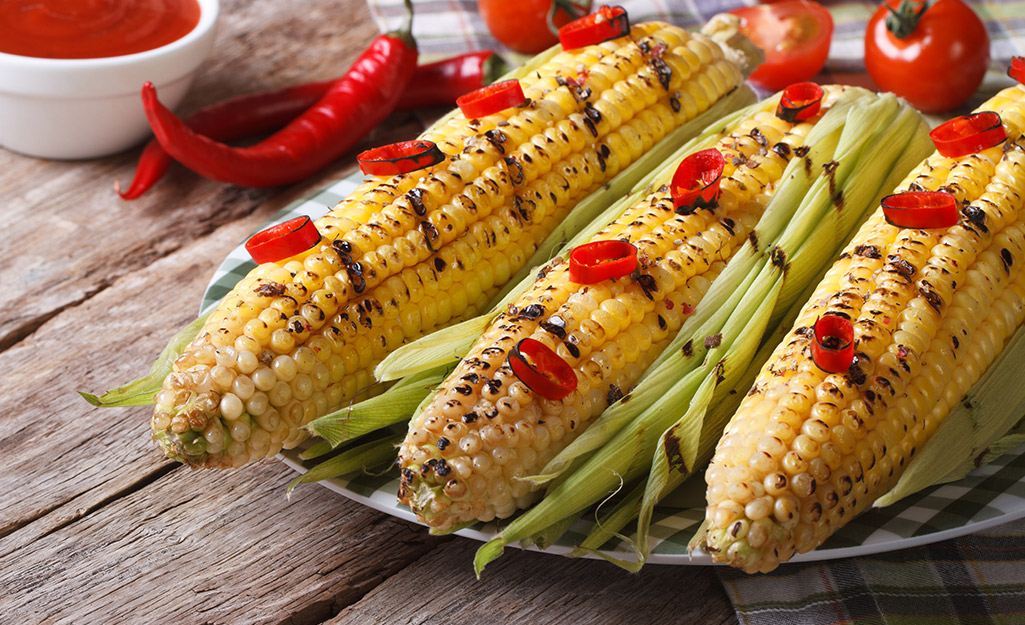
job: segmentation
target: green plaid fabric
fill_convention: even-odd
[[[1019,520],[964,537],[894,552],[808,564],[788,564],[767,575],[751,576],[729,569],[720,569],[719,575],[743,625],[765,625],[785,623],[813,623],[817,625],[924,625],[1025,624],[1025,520]]]

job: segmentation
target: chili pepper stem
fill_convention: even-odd
[[[415,40],[412,35],[413,13],[414,13],[412,0],[404,0],[405,11],[406,11],[403,24],[397,29],[386,33],[386,35],[400,39],[412,49],[417,49],[417,45]]]

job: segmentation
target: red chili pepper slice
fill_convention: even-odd
[[[426,140],[412,140],[387,145],[364,151],[357,156],[360,168],[364,174],[377,176],[386,176],[406,173],[435,165],[444,161],[446,157],[440,150],[434,142]]]
[[[721,179],[725,163],[723,155],[714,147],[691,154],[682,160],[673,176],[670,188],[674,205],[678,213],[686,214],[698,208],[713,206],[718,201]]]
[[[568,363],[542,342],[529,338],[524,338],[510,351],[509,362],[513,373],[534,392],[550,400],[562,400],[576,389],[578,382],[577,376]]]
[[[898,227],[922,229],[947,228],[956,224],[959,219],[956,199],[949,193],[938,191],[913,191],[889,195],[883,198],[882,205],[884,216],[889,223]]]
[[[777,107],[776,114],[782,120],[791,123],[808,119],[815,115],[820,110],[823,93],[821,86],[812,82],[803,82],[793,84],[784,89]]]
[[[620,6],[606,6],[602,5],[596,12],[573,21],[561,27],[558,32],[560,43],[565,51],[599,43],[626,35],[630,32],[629,18],[626,10]]]
[[[522,88],[518,80],[513,79],[496,83],[466,94],[456,99],[458,106],[467,119],[479,118],[499,112],[517,105],[523,102],[525,98]]]
[[[1000,144],[1008,138],[999,113],[990,111],[985,111],[954,118],[934,128],[930,134],[938,152],[943,156],[953,158],[964,156],[981,151]]]
[[[307,216],[300,216],[269,227],[255,234],[246,242],[245,247],[255,262],[259,264],[278,261],[295,255],[311,248],[320,241],[321,236],[314,222]]]
[[[626,276],[632,273],[638,267],[637,248],[629,242],[618,240],[602,240],[580,245],[571,251],[569,257],[569,277],[572,282],[579,284],[594,284],[608,279]]]
[[[830,373],[843,373],[849,369],[854,360],[853,329],[851,321],[840,316],[828,314],[817,319],[814,325],[814,339],[812,343],[812,359],[820,369]]]
[[[1011,60],[1011,64],[1008,69],[1007,74],[1010,78],[1016,80],[1020,83],[1025,83],[1025,57],[1013,57]]]

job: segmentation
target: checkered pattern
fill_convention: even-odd
[[[743,625],[795,623],[876,625],[890,623],[1025,623],[1025,465],[1024,444],[956,482],[930,487],[887,508],[870,510],[846,526],[819,549],[798,556],[769,575],[750,576],[720,567],[720,576]],[[476,12],[476,0],[417,1],[414,31],[424,57],[441,56],[474,49],[501,47],[490,37]],[[688,552],[687,544],[703,518],[703,481],[699,476],[671,495],[656,509],[650,534],[651,563],[709,565],[708,555]],[[986,23],[992,38],[993,65],[982,90],[985,94],[1009,84],[1003,69],[1011,56],[1025,54],[1025,1],[995,0],[973,5]],[[861,35],[874,3],[845,1],[828,3],[837,27],[825,77],[854,83],[863,72]],[[660,19],[688,26],[697,25],[713,14],[743,4],[735,0],[623,0],[633,20]],[[362,475],[323,482],[328,488],[393,516],[416,521],[408,509],[396,505],[397,478],[388,473],[375,476]],[[318,217],[354,189],[363,178],[357,173],[281,210],[267,225],[302,214]],[[219,300],[254,266],[241,246],[230,253],[212,279],[201,309]],[[394,26],[402,15],[401,0],[367,0],[382,31]],[[566,554],[589,532],[594,513],[590,510],[549,551]],[[605,555],[630,560],[635,552],[628,541],[615,540],[606,546]],[[461,530],[459,534],[482,541],[496,534],[494,523]],[[300,472],[306,469],[294,451],[285,453],[285,462]]]
[[[480,49],[494,49],[511,56],[516,56],[491,37],[477,10],[477,0],[415,0],[413,33],[424,56],[433,57]],[[834,35],[826,70],[831,73],[848,74],[863,72],[863,35],[867,21],[874,11],[878,2],[842,0],[822,3],[829,9],[834,20]],[[995,74],[1002,75],[1011,57],[1025,54],[1025,4],[1020,0],[967,0],[984,21],[991,38],[991,63]],[[756,4],[755,0],[623,0],[603,3],[620,5],[627,9],[632,21],[662,20],[688,28],[697,27],[714,14],[745,5]],[[394,28],[401,22],[405,13],[403,0],[367,0],[372,14],[382,31]]]
[[[719,576],[738,613],[741,625],[765,625],[783,623],[814,623],[818,625],[866,625],[927,623],[931,625],[983,623],[1025,624],[1025,588],[1022,571],[1025,560],[1025,519],[960,538],[896,552],[804,565],[786,565],[767,575],[749,576],[731,569],[720,569]]]

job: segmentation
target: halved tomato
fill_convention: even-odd
[[[829,51],[833,29],[833,20],[828,10],[817,3],[804,0],[785,0],[775,3],[741,7],[730,11],[741,18],[741,31],[765,51],[766,59],[749,78],[752,83],[769,90],[779,90],[792,83],[810,80],[824,67]]]

